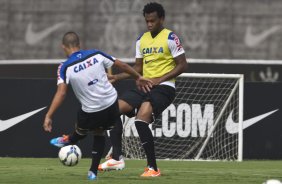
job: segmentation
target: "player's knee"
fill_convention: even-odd
[[[150,117],[152,115],[153,109],[153,108],[150,102],[143,102],[141,106],[138,111],[137,116],[144,117]]]
[[[142,121],[150,123],[153,122],[153,112],[150,110],[141,110],[141,111],[139,110],[136,116],[136,119],[140,119]]]

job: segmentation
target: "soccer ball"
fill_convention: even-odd
[[[62,164],[66,166],[74,166],[78,164],[79,160],[80,160],[82,155],[81,151],[79,147],[75,145],[69,145],[61,148],[58,154],[58,156]]]
[[[282,183],[278,180],[274,179],[269,179],[271,180],[268,180],[262,184],[280,184]]]

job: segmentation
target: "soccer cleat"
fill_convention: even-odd
[[[51,144],[57,147],[61,147],[66,146],[70,141],[69,142],[69,137],[68,135],[64,135],[61,137],[54,138],[50,140],[50,144]]]
[[[88,180],[96,180],[97,178],[97,177],[92,171],[88,171],[88,177],[87,175]]]
[[[157,177],[161,176],[161,173],[159,169],[157,170],[159,171],[156,171],[152,168],[145,168],[145,170],[143,174],[142,173],[141,177]]]
[[[112,159],[112,155],[106,155],[105,159],[108,160]]]
[[[123,159],[121,159],[118,161],[114,159],[110,159],[101,164],[99,164],[98,169],[100,171],[104,171],[117,170],[121,170],[125,168],[125,163]]]

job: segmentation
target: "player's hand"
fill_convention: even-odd
[[[139,90],[141,90],[146,93],[150,91],[153,86],[153,82],[149,79],[147,79],[141,76],[142,77],[140,77],[136,80],[136,84]]]
[[[113,83],[117,81],[117,79],[115,75],[113,75],[107,74],[108,79],[110,83]]]
[[[153,85],[158,85],[162,82],[161,79],[162,78],[150,78],[150,79],[153,83]]]
[[[45,131],[50,132],[52,131],[52,119],[48,117],[45,117],[44,124],[43,122],[43,127]]]

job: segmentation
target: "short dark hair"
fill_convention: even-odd
[[[157,12],[158,17],[161,18],[161,17],[165,18],[165,11],[162,5],[158,3],[154,2],[153,2],[146,4],[144,7],[143,11],[143,15],[145,18],[145,14],[154,13],[152,12]]]
[[[78,47],[80,46],[80,42],[79,37],[75,32],[71,31],[70,31],[66,33],[65,33],[62,40],[62,44],[66,46],[67,47]]]

